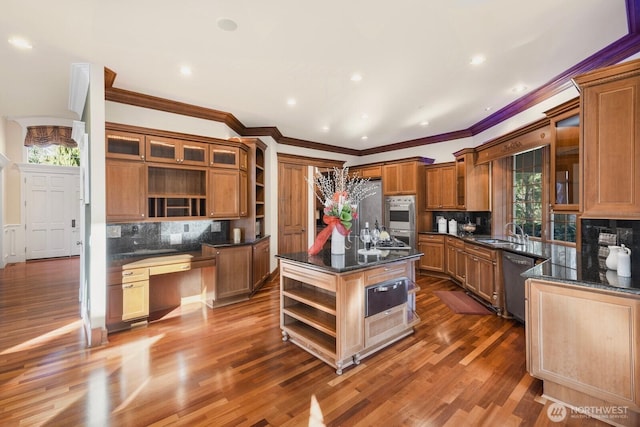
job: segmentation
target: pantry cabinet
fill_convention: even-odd
[[[583,218],[604,218],[635,219],[640,218],[640,137],[640,59],[592,71],[574,79],[581,89],[581,149],[582,160]]]

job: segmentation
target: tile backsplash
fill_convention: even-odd
[[[603,271],[602,258],[608,254],[608,249],[603,249],[610,243],[617,245],[623,244],[627,247],[631,249],[631,255],[632,277],[636,278],[640,276],[640,237],[635,239],[634,236],[640,236],[640,221],[628,220],[600,219],[583,219],[581,223],[581,259],[583,269],[589,270],[594,274]],[[600,239],[601,232],[607,239]]]
[[[438,231],[437,217],[442,216],[448,221],[451,219],[455,219],[460,227],[461,226],[469,221],[477,226],[476,230],[473,234],[480,235],[491,235],[491,212],[475,212],[453,211],[436,211],[432,212],[433,218],[432,231]]]
[[[200,249],[202,243],[223,243],[229,241],[230,222],[226,221],[200,220],[202,221],[175,221],[111,224],[107,225],[107,252],[109,256],[124,255],[142,251],[195,251]]]

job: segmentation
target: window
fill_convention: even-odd
[[[550,215],[551,223],[551,234],[550,238],[551,240],[576,243],[576,228],[577,214],[560,214],[554,213]]]
[[[528,236],[542,238],[543,222],[543,148],[538,149],[518,154],[514,156],[513,166],[513,200],[512,221],[519,225]]]
[[[72,128],[61,126],[28,126],[24,144],[27,149],[28,157],[28,163],[35,164],[46,164],[64,166],[79,166],[80,162],[80,153],[76,143],[71,137]]]

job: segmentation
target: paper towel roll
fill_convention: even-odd
[[[233,231],[233,239],[234,243],[240,243],[241,241],[241,232],[240,228],[234,228]]]

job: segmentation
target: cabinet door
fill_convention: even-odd
[[[404,194],[416,194],[417,190],[417,168],[415,162],[410,162],[408,163],[400,163],[398,171],[400,175],[399,178],[399,193]]]
[[[577,111],[572,111],[558,117],[551,119],[551,184],[551,200],[554,210],[564,210],[577,211],[579,202],[579,171],[580,167],[579,154],[579,115]]]
[[[426,205],[426,210],[434,209],[436,210],[442,207],[442,168],[427,168],[425,174],[426,172],[426,184],[427,188]]]
[[[106,164],[106,213],[107,221],[113,222],[123,220],[140,220],[146,218],[146,196],[147,190],[146,171],[146,167],[145,163],[107,159]]]
[[[584,216],[603,218],[637,218],[640,211],[640,149],[640,126],[637,121],[640,116],[640,75],[632,78],[612,81],[586,88],[583,92],[583,133],[584,163],[583,167],[584,187]]]
[[[244,294],[248,295],[251,291],[251,260],[252,250],[250,245],[244,246],[235,246],[222,248],[218,248],[216,254],[216,300],[219,300]]]
[[[184,141],[181,145],[180,150],[180,156],[179,163],[192,165],[205,166],[208,164],[208,154],[209,148],[208,144],[195,142]]]
[[[239,149],[239,169],[242,170],[247,171],[248,169],[248,154],[247,150],[243,149]]]
[[[350,169],[350,174],[355,174],[362,178],[382,178],[382,165],[371,165],[369,166],[355,167]]]
[[[448,275],[452,277],[456,277],[456,249],[454,246],[446,245],[446,271]]]
[[[444,267],[444,244],[441,240],[442,236],[419,236],[418,249],[424,254],[420,259],[419,264],[419,268],[422,269],[439,272],[444,272],[445,268]],[[424,239],[424,237],[432,237],[429,239]]]
[[[467,265],[466,258],[466,254],[462,248],[456,248],[456,255],[455,253],[456,261],[455,263],[456,269],[454,277],[464,286],[466,282],[466,277],[467,273],[466,269]]]
[[[209,216],[213,218],[234,218],[239,217],[239,185],[240,180],[239,175],[239,171],[226,169],[210,168],[209,173],[209,184],[208,188],[209,198]]]
[[[382,177],[383,193],[386,195],[392,195],[399,194],[401,185],[399,179],[400,179],[399,166],[398,164],[391,164],[389,165],[384,165],[382,168]]]
[[[248,174],[244,171],[240,171],[239,174],[239,216],[244,217],[248,216]]]
[[[466,288],[476,294],[477,294],[479,285],[480,277],[480,269],[479,262],[478,258],[468,253],[465,258],[466,266],[466,274],[464,283]]]
[[[149,161],[171,163],[179,163],[180,157],[180,141],[173,139],[149,136],[146,136],[146,146],[147,160]]]
[[[441,182],[442,186],[441,193],[441,202],[442,208],[449,209],[454,209],[456,206],[456,170],[454,166],[447,167],[443,167],[441,170],[442,177]]]
[[[270,242],[268,238],[261,241],[253,246],[253,289],[255,289],[263,283],[268,277],[270,273]]]
[[[106,147],[106,157],[134,160],[145,160],[145,136],[140,134],[125,132],[107,130],[105,135]]]
[[[240,164],[239,153],[239,147],[220,145],[210,145],[210,166],[221,168],[238,169]]]
[[[146,317],[149,315],[149,281],[147,280],[122,284],[122,319],[123,321]]]

